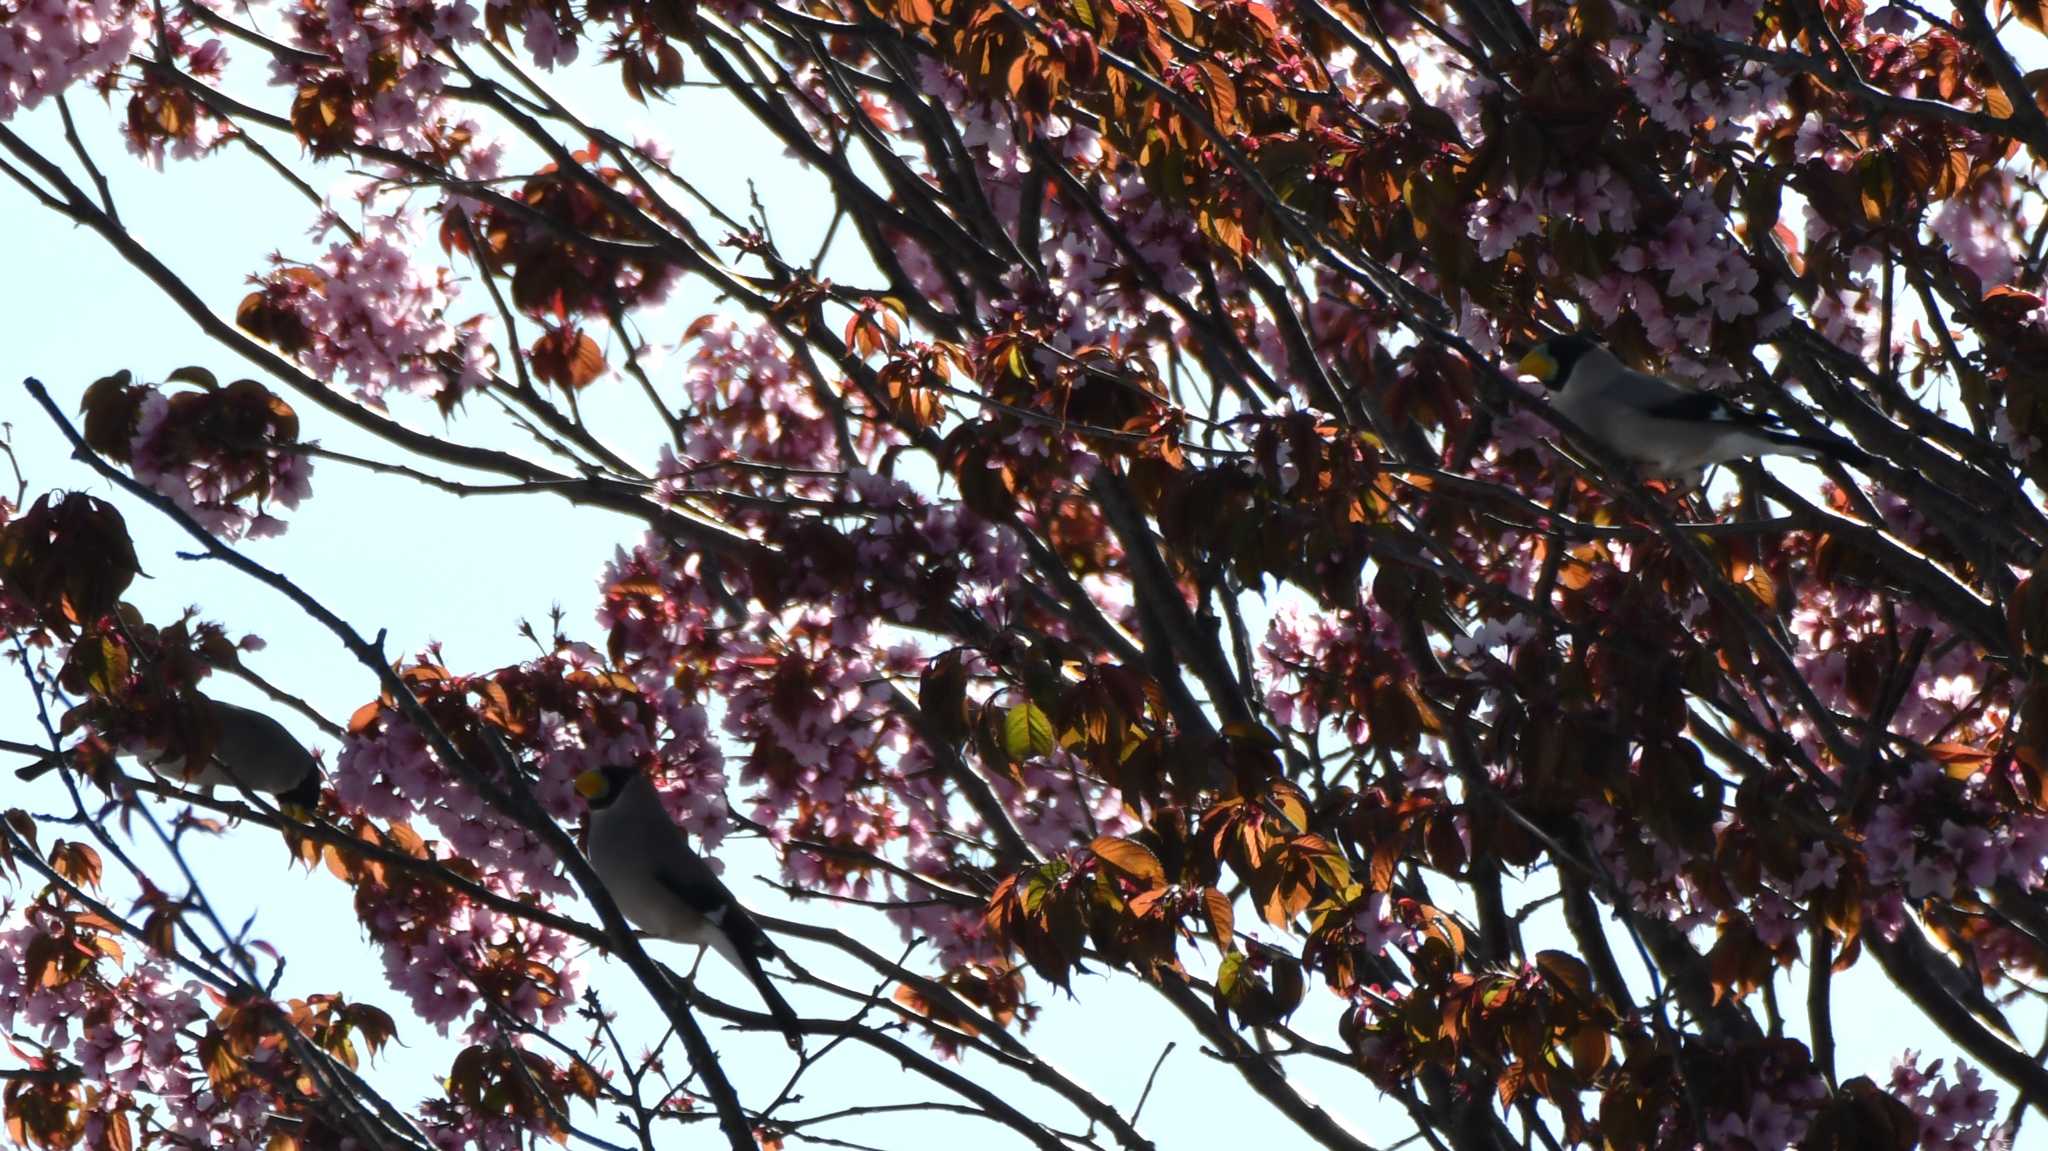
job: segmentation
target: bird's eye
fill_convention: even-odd
[[[609,790],[609,782],[601,771],[589,770],[582,773],[576,778],[574,786],[578,793],[588,800],[601,799]]]

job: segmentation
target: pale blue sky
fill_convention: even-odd
[[[541,497],[464,500],[323,461],[286,537],[248,544],[250,554],[292,578],[367,635],[386,628],[394,655],[440,640],[458,670],[491,669],[533,654],[514,626],[562,605],[570,635],[601,640],[591,619],[597,575],[614,548],[640,538],[637,522]],[[89,232],[73,229],[8,184],[0,184],[0,222],[14,274],[0,281],[7,353],[0,367],[0,409],[33,492],[58,487],[109,496],[109,487],[71,460],[18,381],[38,375],[68,409],[92,378],[125,367],[152,381],[179,364],[204,364],[229,379],[248,370],[194,330],[157,291]],[[1143,1129],[1165,1149],[1249,1139],[1276,1151],[1312,1144],[1242,1086],[1234,1071],[1198,1052],[1199,1039],[1156,998],[1094,977],[1077,979],[1078,1003],[1034,982],[1033,995],[1046,1010],[1026,1040],[1127,1114],[1164,1042],[1178,1041],[1144,1115]],[[120,150],[112,115],[89,93],[73,104],[129,224],[221,314],[229,316],[272,250],[309,257],[311,208],[241,151],[152,173]],[[401,1105],[430,1093],[453,1048],[412,1022],[350,916],[347,889],[327,875],[289,870],[280,840],[260,828],[194,847],[195,862],[230,922],[257,910],[258,933],[290,956],[286,994],[337,990],[384,1005],[401,1019],[401,1041],[373,1073]],[[186,604],[270,641],[249,663],[340,722],[376,688],[330,636],[277,597],[217,565],[175,559],[188,541],[145,508],[120,498],[149,578],[129,593],[152,619],[171,619]],[[674,146],[677,165],[733,214],[743,214],[750,173],[788,251],[808,251],[825,224],[830,202],[720,97],[692,90],[675,107],[639,109],[617,96],[610,74],[566,88],[581,109],[611,124],[650,123]],[[1891,1058],[1908,1046],[1942,1053],[1948,1045],[1886,993],[1868,961],[1837,984],[1841,1074],[1885,1078]],[[919,1090],[908,1074],[864,1054],[837,1054],[805,1082],[809,1102],[790,1115]],[[1362,1078],[1304,1060],[1288,1067],[1367,1139],[1385,1144],[1408,1125]],[[720,1037],[730,1074],[749,1103],[778,1092],[792,1062],[775,1038]],[[621,404],[597,396],[585,408],[607,439],[629,457],[651,462],[659,442],[633,392]],[[729,840],[727,877],[743,900],[783,914],[832,915],[814,903],[794,911],[751,875],[774,872],[765,848]],[[918,1118],[898,1131],[878,1120],[829,1132],[859,1141],[901,1146],[905,1132],[1015,1142],[993,1125]],[[391,458],[379,445],[291,395],[310,437],[338,450]],[[532,448],[478,403],[453,428],[460,437],[526,452]],[[644,1019],[646,997],[601,960],[591,968],[610,1005]],[[17,736],[34,728],[26,686],[0,683],[0,729]],[[1296,1022],[1320,1038],[1333,1039],[1333,1002],[1315,989]],[[752,991],[714,960],[702,969],[712,991],[750,1005]],[[17,119],[12,126],[59,152],[53,109]],[[54,784],[27,791],[0,775],[8,803],[55,810]],[[692,284],[672,309],[676,328],[713,304]],[[420,428],[441,426],[430,406],[396,399],[398,417]],[[800,944],[797,958],[826,973],[844,969]],[[2048,1124],[2029,1122],[2022,1146],[2048,1147]],[[716,1143],[706,1128],[667,1142],[680,1148]],[[456,315],[490,311],[487,299],[472,290]],[[292,715],[281,715],[316,747],[335,753]],[[893,955],[893,930],[867,933]],[[824,1010],[827,999],[798,997],[805,1010]],[[837,914],[847,925],[874,924],[870,916]],[[848,983],[870,987],[866,972],[847,972]],[[988,1066],[972,1058],[962,1070],[977,1076]],[[686,963],[684,948],[656,955]],[[339,172],[311,177],[323,189]],[[230,683],[219,694],[249,700]]]

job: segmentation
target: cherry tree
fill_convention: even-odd
[[[65,222],[91,234],[213,344],[200,364],[82,341],[70,378],[27,381],[5,401],[15,435],[60,440],[96,477],[91,492],[18,486],[0,526],[0,617],[33,709],[2,745],[51,772],[1,805],[0,1028],[9,1137],[50,1149],[854,1146],[847,1123],[970,1123],[967,1136],[1038,1148],[1151,1148],[1160,1117],[1226,1106],[1156,1081],[1173,1043],[1238,1085],[1227,1106],[1280,1141],[1340,1149],[2010,1147],[2048,1097],[2038,1032],[2048,945],[2048,579],[2048,284],[2048,83],[2036,0],[1952,8],[1855,0],[913,0],[792,3],[0,0],[0,162],[15,230]],[[329,475],[360,470],[433,492],[636,523],[514,663],[488,667],[329,605],[265,555]],[[645,769],[700,852],[762,864],[725,873],[789,956],[778,968],[806,1038],[794,1068],[726,1056],[778,1028],[756,998],[724,998],[637,937],[581,854],[579,772],[614,763]],[[1627,361],[1775,414],[1855,463],[1735,465],[1696,490],[1642,476],[1553,414],[1511,366],[1530,343],[1567,329],[1593,333]],[[152,183],[112,162],[117,148],[161,169],[242,161],[309,226],[247,275],[231,312],[129,221]],[[309,987],[220,903],[238,877],[202,866],[200,842],[265,837],[345,893],[374,964],[349,985]],[[202,702],[232,679],[320,736],[328,768],[317,806],[150,775],[137,760],[210,755],[221,735]],[[154,616],[129,601],[139,573],[175,580],[193,566],[138,544],[145,518],[211,569],[282,596],[345,650],[354,713],[324,715],[294,683],[336,648],[281,653],[231,598]],[[704,188],[729,157],[676,150],[610,114],[635,101],[653,126],[708,93],[808,189],[807,222]],[[1053,1016],[1135,996],[1159,1007],[1157,1032],[1120,1035],[1145,1094],[1112,1095],[1040,1042]],[[1838,1051],[1842,1013],[1887,1013],[1938,1047]],[[377,1070],[398,1044],[437,1042],[446,1061],[405,1083]],[[394,568],[384,594],[463,603],[462,586]],[[234,227],[235,203],[189,209],[191,229]],[[857,1102],[826,1110],[805,1099],[858,1080]]]

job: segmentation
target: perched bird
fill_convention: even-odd
[[[206,762],[191,766],[184,755],[142,753],[137,758],[154,773],[171,782],[187,786],[234,788],[240,786],[275,796],[281,803],[311,809],[318,804],[322,778],[316,759],[278,721],[266,713],[230,703],[200,697],[200,704],[215,729],[211,754]],[[57,766],[58,757],[49,757],[16,771],[19,778],[32,781]]]
[[[1552,406],[1605,448],[1656,476],[1672,478],[1695,476],[1709,466],[1747,457],[1769,454],[1793,454],[1807,459],[1842,456],[1836,446],[1790,433],[1776,417],[1748,412],[1711,393],[1696,390],[1629,368],[1596,341],[1578,334],[1554,336],[1535,346],[1518,362],[1519,370],[1538,379],[1553,395]]]
[[[684,832],[670,819],[650,778],[636,767],[615,765],[581,773],[574,784],[590,805],[587,856],[626,918],[653,937],[715,949],[751,980],[793,1049],[801,1047],[801,1030],[797,1016],[762,969],[763,960],[780,956],[775,944],[733,897],[707,863],[690,846]]]

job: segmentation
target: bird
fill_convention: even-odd
[[[714,949],[750,979],[793,1050],[801,1048],[801,1026],[797,1016],[768,977],[762,962],[782,954],[770,938],[730,893],[706,861],[692,849],[685,834],[668,815],[648,774],[634,766],[610,765],[580,773],[574,785],[589,805],[587,852],[590,863],[625,917],[649,936]]]
[[[1846,457],[1843,447],[1792,433],[1774,416],[1749,412],[1712,393],[1696,390],[1628,367],[1597,341],[1580,333],[1552,336],[1531,348],[1517,364],[1520,371],[1535,378],[1553,394],[1552,406],[1601,446],[1660,478],[1698,477],[1708,466],[1765,454],[1789,454],[1808,459]]]
[[[215,730],[211,754],[207,761],[193,769],[187,756],[160,750],[137,756],[158,777],[186,786],[206,788],[239,786],[274,796],[282,804],[310,810],[318,805],[323,777],[314,756],[277,720],[265,712],[196,695],[200,708]],[[31,781],[53,769],[63,757],[53,755],[17,770],[16,777]]]

